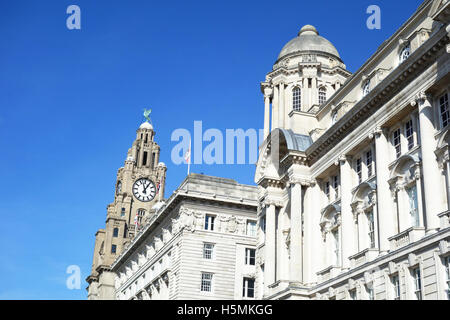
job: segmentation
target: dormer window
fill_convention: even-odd
[[[404,46],[400,53],[399,60],[400,58],[400,63],[405,62],[403,61],[407,60],[410,55],[411,50],[410,49],[410,45],[408,42],[408,44]]]
[[[362,91],[363,97],[369,94],[370,92],[370,80],[367,80],[364,84]]]
[[[326,89],[323,87],[321,87],[320,89],[319,87],[318,100],[319,105],[321,105],[325,103],[326,101]]]
[[[296,111],[301,111],[301,90],[299,87],[295,87],[293,90],[293,110]]]

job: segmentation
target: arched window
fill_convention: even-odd
[[[323,87],[319,88],[318,99],[319,106],[320,105],[321,105],[325,103],[326,101],[326,88]]]
[[[362,91],[363,95],[363,97],[370,93],[370,80],[367,80],[364,84]]]
[[[293,90],[293,110],[296,111],[301,111],[301,90],[299,87],[295,87]]]
[[[357,251],[361,252],[367,248],[374,249],[378,247],[377,233],[375,221],[377,213],[375,208],[376,198],[376,186],[373,184],[368,182],[364,182],[355,189],[351,205],[354,221],[353,227],[357,234],[355,234],[357,239],[356,243],[358,244]]]
[[[423,211],[421,206],[422,200],[422,192],[420,178],[421,175],[420,162],[419,158],[415,155],[402,155],[391,170],[389,182],[391,190],[394,192],[394,200],[397,205],[397,219],[398,223],[397,230],[398,233],[402,232],[412,227],[423,227]]]
[[[113,231],[113,237],[118,237],[119,229],[118,228],[114,228]]]
[[[400,63],[405,62],[403,61],[407,60],[410,55],[410,45],[408,42],[408,44],[404,46],[400,53],[399,60],[400,58]]]
[[[137,222],[139,226],[142,224],[142,221],[146,211],[143,209],[138,209],[137,214]]]
[[[341,216],[340,207],[335,205],[330,205],[325,208],[322,211],[320,226],[322,231],[323,243],[324,263],[325,261],[328,266],[332,266],[336,267],[341,266],[342,261],[341,256]]]

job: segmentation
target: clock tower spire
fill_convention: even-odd
[[[128,151],[124,166],[118,169],[115,187],[114,201],[107,206],[106,227],[97,231],[96,236],[91,274],[87,279],[88,285],[88,299],[92,300],[101,299],[114,299],[114,274],[110,272],[110,266],[125,247],[140,229],[144,227],[155,213],[157,209],[156,203],[164,201],[165,182],[167,169],[164,163],[159,161],[160,153],[160,146],[154,141],[155,133],[153,126],[148,118],[149,112],[143,114],[147,120],[140,125],[136,132],[136,138]]]

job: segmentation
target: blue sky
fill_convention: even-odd
[[[416,10],[422,1],[417,0],[399,1],[265,1],[128,1],[82,0],[32,1],[17,0],[0,2],[0,217],[0,299],[86,299],[85,280],[90,271],[95,231],[104,226],[107,204],[113,200],[116,171],[122,165],[142,118],[142,108],[153,108],[152,120],[156,130],[156,139],[162,149],[161,158],[168,166],[166,198],[186,176],[186,165],[176,166],[171,162],[170,152],[176,143],[170,141],[171,132],[180,127],[193,131],[193,121],[202,120],[204,129],[261,128],[263,123],[263,99],[259,87],[284,44],[297,35],[304,24],[314,24],[320,33],[335,45],[349,70],[353,72]],[[190,167],[192,172],[232,178],[242,183],[253,183],[254,165],[197,165]],[[366,8],[372,4],[380,5],[382,17],[381,31],[366,29]],[[79,265],[82,273],[82,290],[68,290],[65,285],[68,265]],[[67,30],[66,25],[66,7],[76,3],[81,9],[81,30]]]

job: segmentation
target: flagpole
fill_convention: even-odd
[[[189,177],[190,172],[191,156],[191,140],[190,138],[189,151],[188,166],[188,170],[187,174]]]

